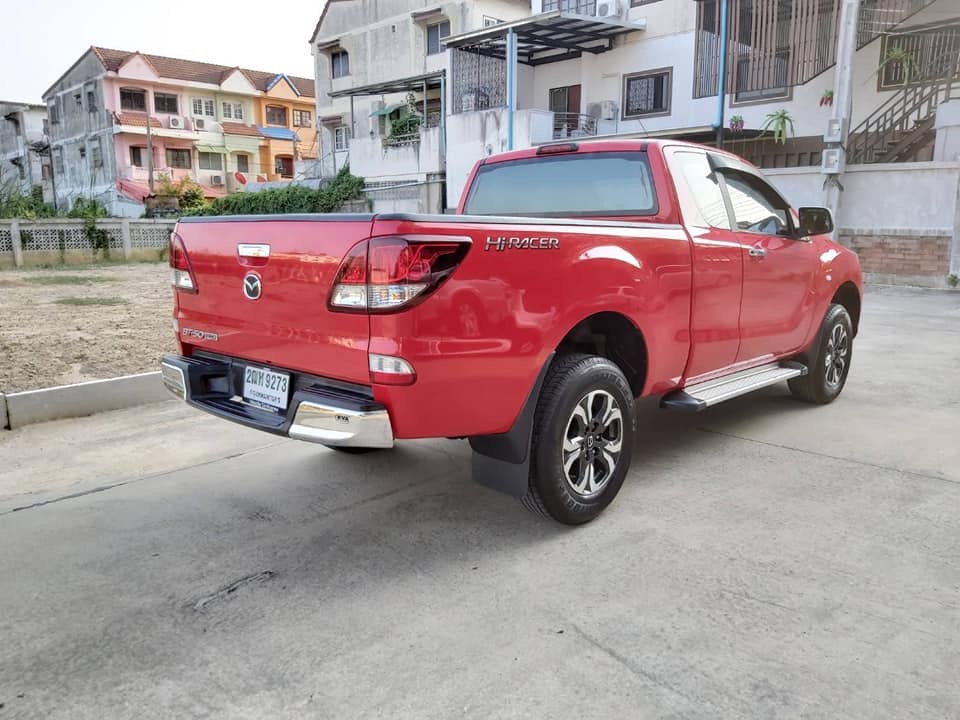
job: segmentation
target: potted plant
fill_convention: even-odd
[[[764,133],[768,131],[772,133],[774,142],[780,144],[785,144],[788,135],[794,134],[794,126],[792,117],[787,110],[782,109],[770,113],[766,116],[766,120],[761,129]]]
[[[730,131],[734,133],[739,133],[743,131],[744,127],[744,118],[740,115],[733,115],[730,119],[729,124]]]
[[[833,102],[834,95],[834,91],[831,89],[829,89],[824,91],[820,98],[819,102],[820,106],[832,106]]]

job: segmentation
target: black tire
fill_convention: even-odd
[[[821,326],[818,342],[819,348],[816,357],[808,369],[807,375],[791,379],[788,384],[793,396],[802,401],[815,404],[826,404],[832,402],[842,391],[847,379],[852,358],[853,344],[852,322],[848,312],[842,305],[832,304],[828,309]],[[841,353],[836,352],[837,347],[841,347]]]
[[[532,436],[529,490],[520,502],[530,510],[568,525],[579,525],[592,520],[608,506],[619,492],[629,467],[636,428],[634,397],[628,382],[620,369],[606,358],[582,354],[568,354],[556,359],[548,372],[537,405]],[[601,415],[609,419],[607,425],[602,424]],[[596,419],[586,422],[590,415]]]
[[[342,446],[338,446],[323,444],[326,447],[332,450],[347,454],[365,454],[385,449],[383,448],[358,447]]]

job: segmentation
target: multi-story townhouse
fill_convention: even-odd
[[[43,95],[50,113],[50,145],[58,206],[66,208],[79,196],[97,198],[116,215],[140,215],[144,200],[151,194],[149,173],[152,166],[154,183],[162,175],[175,181],[187,176],[199,183],[209,199],[243,188],[252,180],[277,179],[281,175],[263,150],[270,143],[268,126],[259,127],[263,97],[269,95],[279,77],[313,92],[311,80],[271,73],[134,52],[92,47]],[[306,128],[287,144],[315,144],[313,128]]]
[[[44,105],[0,101],[0,191],[15,189],[24,194],[34,193],[38,187],[44,201],[52,201],[51,170],[46,139],[47,109]]]
[[[432,2],[428,0],[384,0],[374,3],[357,0],[333,0],[325,6],[311,39],[316,75],[316,112],[319,125],[319,150],[321,161],[313,170],[316,175],[329,176],[349,161],[352,173],[365,177],[370,187],[442,182],[446,164],[442,124],[447,113],[445,93],[450,59],[442,41],[448,37],[528,15],[529,3],[524,0],[491,0]],[[443,203],[441,193],[433,192],[420,196],[414,190],[409,206],[438,211]],[[401,120],[408,112],[410,103],[421,121],[412,125]]]

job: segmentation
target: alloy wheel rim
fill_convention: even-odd
[[[561,454],[562,467],[565,481],[572,492],[582,498],[591,498],[601,493],[609,483],[618,465],[623,445],[623,414],[617,401],[608,391],[595,390],[585,394],[576,404],[566,425]]]
[[[837,323],[832,329],[828,337],[824,371],[827,385],[832,388],[836,388],[841,382],[847,367],[849,352],[849,337],[846,329],[843,324]]]

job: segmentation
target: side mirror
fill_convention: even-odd
[[[817,235],[829,234],[833,231],[834,227],[832,216],[829,209],[820,207],[802,207],[798,209],[799,221],[799,232],[801,237],[806,237]]]

